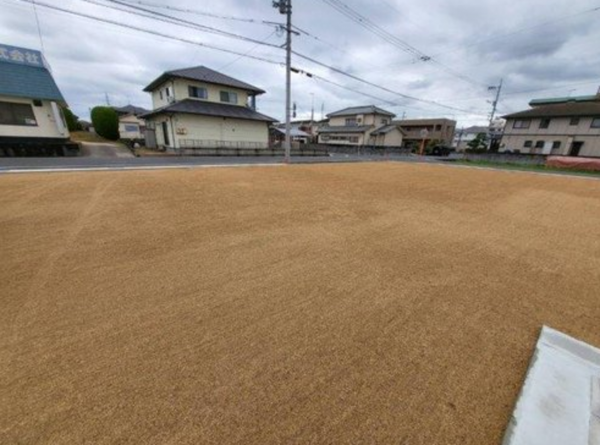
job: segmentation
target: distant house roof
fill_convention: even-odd
[[[258,94],[263,94],[265,91],[254,86],[203,66],[186,68],[168,71],[164,73],[147,86],[143,91],[151,92],[165,82],[174,78],[180,78],[202,82],[237,88],[252,92]]]
[[[577,103],[582,102],[589,102],[600,101],[600,95],[585,95],[587,96],[565,97],[551,98],[535,99],[530,101],[529,105],[533,106],[555,104],[559,104],[573,102]]]
[[[120,107],[113,107],[114,110],[119,114],[125,115],[126,114],[131,114],[137,116],[148,113],[151,111],[149,110],[131,105],[126,105],[128,106]]]
[[[46,66],[42,55],[39,51],[9,46],[0,44],[0,95],[34,99],[42,99],[59,101],[64,103],[65,101],[61,93],[50,72]]]
[[[311,135],[297,128],[292,127],[290,133],[292,138],[293,137],[306,137],[310,139]],[[286,129],[284,128],[277,127],[273,127],[273,131],[277,132],[277,133],[285,135],[286,133]]]
[[[401,126],[413,126],[428,125],[445,123],[449,123],[456,124],[456,121],[450,119],[444,118],[434,118],[430,119],[411,119],[397,120],[392,122]]]
[[[489,128],[485,126],[470,126],[472,127],[468,127],[461,130],[462,134],[474,134],[487,133],[489,132]]]
[[[373,105],[369,106],[365,106],[351,107],[328,114],[327,117],[334,117],[355,115],[364,114],[379,114],[393,117],[396,115]]]
[[[319,133],[363,133],[367,131],[373,127],[371,126],[325,126],[320,128]]]
[[[271,123],[277,120],[244,106],[231,105],[191,99],[186,99],[163,107],[161,107],[139,117],[146,118],[162,114],[178,113],[219,117],[231,118],[256,121],[262,121]]]
[[[596,102],[572,102],[553,105],[545,105],[537,106],[529,110],[519,112],[504,116],[505,119],[526,118],[549,117],[571,117],[600,116],[600,101]]]
[[[371,133],[372,136],[383,135],[388,133],[394,130],[398,130],[402,133],[405,134],[404,132],[398,125],[394,124],[389,124],[391,125],[386,125],[381,127],[377,129],[372,132]]]

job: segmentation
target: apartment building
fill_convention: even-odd
[[[436,119],[415,119],[394,121],[393,123],[401,127],[405,134],[403,145],[406,148],[418,148],[424,139],[426,144],[432,141],[438,141],[443,145],[447,147],[452,147],[456,126],[456,121],[444,118]]]
[[[358,146],[401,147],[404,135],[403,131],[391,121],[396,115],[373,105],[348,108],[327,114],[328,124],[319,128],[318,140],[320,144],[335,145]]]
[[[156,146],[175,149],[216,148],[267,148],[269,144],[269,127],[277,120],[256,112],[256,96],[266,93],[264,90],[203,66],[166,71],[143,90],[152,94],[153,110],[139,117],[146,121],[148,140],[155,140]]]
[[[600,90],[597,95],[574,97],[542,99],[534,100],[529,103],[531,109],[505,116],[507,122],[501,144],[500,151],[520,152],[530,154],[600,157]]]

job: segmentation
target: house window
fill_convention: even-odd
[[[531,120],[515,120],[513,127],[515,129],[528,129],[530,126]]]
[[[27,104],[4,102],[0,102],[0,125],[32,126],[36,126],[38,125],[31,105]]]
[[[560,149],[561,147],[561,141],[554,141],[553,144],[552,149],[555,150]]]
[[[382,125],[386,125],[388,124],[388,120],[384,118],[385,119],[381,119],[381,123]]]
[[[524,142],[524,148],[531,148],[533,145],[533,141],[529,140],[528,140]]]
[[[600,117],[597,117],[592,119],[591,128],[600,128]]]
[[[535,148],[543,148],[544,146],[544,141],[537,141],[535,145]]]
[[[550,125],[551,119],[545,118],[540,121],[540,125],[539,128],[542,129],[548,129]]]
[[[348,126],[357,126],[358,124],[358,122],[356,118],[346,118],[345,121],[345,125]]]
[[[576,117],[570,119],[570,126],[575,126],[579,125],[580,122],[580,118]]]
[[[160,100],[163,100],[163,92],[162,90],[163,89],[159,90],[159,94]]]
[[[442,130],[442,126],[438,124],[438,125],[435,126],[435,131],[439,131],[438,132]]]
[[[238,102],[238,97],[237,93],[230,92],[226,91],[221,91],[220,94],[220,98],[221,102],[223,102],[233,104],[237,104]]]
[[[170,87],[166,87],[165,92],[165,93],[168,99],[171,95],[171,92]]]
[[[139,126],[136,124],[125,124],[124,126],[125,132],[138,132],[139,130]]]
[[[349,138],[349,141],[352,143],[358,143],[359,141],[359,137],[357,136],[353,136]]]
[[[189,97],[203,99],[207,99],[208,97],[207,89],[205,88],[193,86],[188,86],[188,89]]]

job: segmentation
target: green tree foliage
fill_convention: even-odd
[[[79,117],[72,112],[69,108],[63,108],[63,112],[67,126],[68,130],[71,132],[76,131],[80,131],[82,128],[80,123],[79,122]]]
[[[115,110],[109,107],[102,106],[93,107],[91,114],[92,123],[95,130],[98,135],[106,139],[115,141],[120,138],[119,129],[119,119]]]
[[[487,151],[487,135],[484,133],[479,133],[476,138],[471,141],[467,144],[468,148],[467,151],[475,153],[479,153]]]

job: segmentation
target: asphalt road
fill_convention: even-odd
[[[5,172],[40,170],[90,170],[105,169],[116,170],[168,168],[189,168],[209,166],[283,164],[283,158],[279,157],[179,157],[109,157],[82,156],[73,158],[65,157],[41,158],[0,158],[0,173]],[[327,157],[292,157],[292,164],[321,163],[368,162],[391,160],[399,160],[409,162],[422,162],[425,160],[414,157],[402,156],[391,156],[387,157],[374,155],[359,156],[355,155],[343,155],[338,154]],[[432,158],[426,158],[426,162],[437,162]]]

